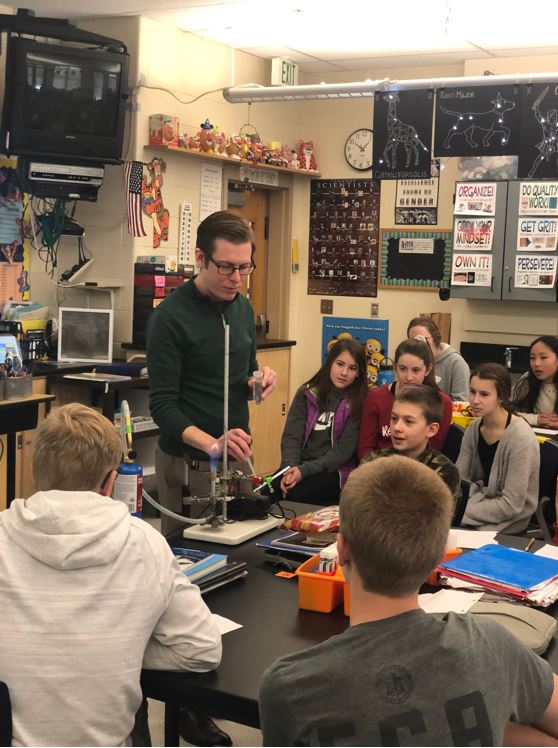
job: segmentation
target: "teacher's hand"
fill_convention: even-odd
[[[239,428],[230,429],[227,433],[228,454],[239,461],[246,462],[252,455],[251,445],[252,441],[252,437],[243,430]],[[224,434],[216,442],[220,454],[222,455],[224,446]]]

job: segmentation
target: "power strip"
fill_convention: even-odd
[[[179,264],[183,265],[186,270],[195,271],[195,255],[194,250],[191,245],[192,209],[192,204],[183,201],[180,206],[179,230],[178,249],[178,260]]]
[[[74,265],[70,270],[67,270],[62,273],[59,283],[66,283],[74,282],[79,275],[80,275],[93,264],[93,258],[90,258],[81,264]]]

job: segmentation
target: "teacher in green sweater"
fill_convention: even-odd
[[[252,454],[249,430],[248,396],[251,391],[252,372],[257,369],[254,314],[250,301],[239,292],[243,278],[251,273],[255,266],[253,260],[253,235],[249,226],[242,218],[228,211],[219,211],[206,218],[198,227],[195,254],[199,274],[192,280],[179,287],[156,308],[148,324],[147,345],[151,413],[161,432],[156,459],[156,469],[160,503],[181,514],[185,461],[189,468],[189,483],[192,494],[196,496],[199,474],[209,470],[209,453],[216,443],[221,454],[223,449],[224,329],[225,324],[230,325],[230,349],[228,453],[232,459],[244,463]],[[276,385],[276,374],[268,367],[263,367],[263,398],[268,397]],[[179,527],[177,521],[162,515],[162,532],[166,535]]]

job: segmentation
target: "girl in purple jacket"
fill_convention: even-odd
[[[280,490],[284,498],[318,504],[326,505],[338,502],[340,491],[350,472],[356,465],[355,457],[362,404],[367,392],[366,362],[363,345],[352,339],[341,339],[331,348],[323,365],[315,375],[298,389],[290,408],[281,441],[281,468],[290,467],[274,484],[274,488]]]

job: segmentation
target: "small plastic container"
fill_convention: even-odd
[[[259,370],[253,371],[253,400],[254,404],[260,404],[263,399],[263,390],[262,385],[263,375],[263,371]]]
[[[448,561],[462,554],[462,548],[447,548],[441,563]],[[433,586],[437,586],[439,583],[439,576],[438,569],[431,572],[426,581],[426,583]]]
[[[26,376],[18,377],[10,377],[4,378],[4,399],[9,400],[26,398],[32,395],[32,384],[33,378],[31,374]]]
[[[314,570],[318,568],[320,557],[316,555],[311,557],[300,566],[296,571],[298,579],[299,608],[319,612],[328,613],[335,609],[343,601],[344,579],[340,566],[333,575],[318,574]]]
[[[452,423],[456,424],[466,429],[471,422],[475,420],[474,417],[461,413],[454,413],[452,416]]]

